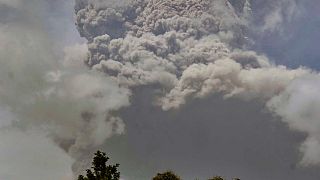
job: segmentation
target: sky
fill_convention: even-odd
[[[301,65],[311,67],[318,70],[319,68],[319,62],[318,64],[319,55],[316,45],[319,38],[319,33],[317,32],[319,28],[319,23],[320,19],[318,14],[319,10],[319,2],[310,0],[306,0],[308,1],[299,2],[304,10],[298,18],[294,19],[293,23],[290,23],[283,33],[270,34],[265,36],[261,39],[262,42],[258,44],[258,50],[265,53],[276,62],[287,65],[293,67],[297,67]]]
[[[308,0],[301,2],[290,0],[251,1],[249,10],[244,7],[238,12],[236,3],[230,0],[230,10],[222,0],[207,1],[189,0],[200,4],[200,8],[183,11],[182,15],[162,4],[150,3],[149,6],[124,0],[117,3],[107,0],[0,0],[0,179],[13,180],[24,179],[29,180],[70,180],[90,166],[92,155],[97,149],[105,151],[111,158],[111,163],[120,163],[121,178],[127,180],[140,180],[149,179],[160,171],[173,170],[185,180],[198,178],[203,179],[216,175],[221,175],[229,179],[233,177],[249,180],[273,180],[294,179],[318,180],[320,176],[320,120],[319,108],[320,102],[319,72],[320,67],[318,46],[320,35],[320,3],[316,0]],[[178,8],[187,0],[168,5]],[[165,13],[157,16],[162,9]],[[148,8],[156,9],[155,13]]]

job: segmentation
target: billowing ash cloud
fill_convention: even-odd
[[[319,156],[320,142],[320,124],[319,120],[320,114],[319,107],[320,103],[319,94],[320,90],[319,84],[320,80],[319,75],[310,75],[293,81],[282,93],[275,97],[270,100],[267,105],[271,109],[277,114],[283,117],[283,121],[287,122],[292,129],[308,133],[308,137],[299,149],[305,154],[302,160],[302,164],[319,164],[320,160]]]
[[[264,32],[281,30],[281,24],[288,22],[298,9],[294,0],[259,0],[250,2],[249,0],[94,0],[76,0],[75,8],[77,28],[81,36],[87,38],[88,44],[78,44],[65,48],[63,57],[58,56],[54,37],[49,34],[45,24],[49,23],[40,10],[45,0],[0,0],[0,77],[0,142],[17,142],[4,145],[0,143],[0,157],[15,157],[22,152],[9,150],[26,148],[27,157],[37,156],[34,148],[41,144],[39,157],[51,162],[46,179],[70,179],[70,165],[76,160],[72,171],[84,170],[82,162],[86,155],[104,143],[109,137],[125,133],[125,123],[118,115],[119,110],[130,105],[132,90],[144,87],[151,88],[155,95],[153,104],[165,111],[177,109],[194,99],[220,95],[226,98],[238,98],[245,101],[256,100],[263,102],[270,111],[284,120],[292,129],[306,133],[307,138],[300,148],[303,155],[302,164],[319,164],[320,138],[318,105],[319,75],[306,68],[291,69],[273,64],[265,56],[247,49],[253,42],[247,35],[251,31]],[[8,165],[0,163],[0,179],[37,179],[22,172],[12,173]],[[17,164],[6,159],[1,159],[14,167],[23,166],[31,160],[27,158]],[[34,162],[39,168],[43,162],[39,160]],[[60,167],[66,171],[59,170],[54,167]]]
[[[226,98],[236,97],[245,100],[257,99],[266,103],[270,111],[282,117],[284,122],[287,122],[292,129],[307,133],[309,137],[301,147],[303,154],[302,164],[316,164],[320,163],[318,156],[320,151],[320,133],[318,123],[319,115],[316,106],[320,101],[314,97],[318,95],[316,83],[319,79],[318,75],[305,68],[289,69],[283,66],[275,65],[264,56],[246,49],[251,40],[247,36],[251,26],[262,31],[260,32],[279,30],[279,25],[290,20],[287,16],[293,16],[297,7],[295,1],[259,1],[250,3],[246,0],[241,1],[213,0],[143,0],[121,1],[115,4],[110,1],[86,0],[77,0],[75,8],[76,12],[76,24],[81,36],[85,37],[88,41],[89,54],[86,63],[91,68],[105,73],[111,79],[117,82],[121,87],[129,90],[134,87],[149,85],[155,85],[156,99],[155,103],[165,110],[175,109],[195,98],[204,98],[215,94],[219,94]],[[309,88],[313,89],[311,95],[309,92]],[[254,9],[259,6],[263,9]],[[261,3],[267,5],[261,7]]]
[[[37,43],[32,34],[28,34],[27,40],[20,39],[16,42],[6,37],[12,37],[9,29],[5,29],[0,38],[2,42],[6,42],[0,47],[3,61],[1,69],[2,78],[0,90],[0,98],[3,105],[10,107],[10,111],[17,115],[17,119],[21,120],[24,126],[32,127],[37,126],[43,126],[59,141],[60,138],[72,142],[69,148],[85,148],[90,145],[99,144],[112,134],[122,134],[124,126],[121,119],[113,116],[109,113],[129,104],[128,98],[129,92],[125,89],[121,88],[112,80],[94,72],[87,71],[87,69],[74,69],[70,67],[55,67],[54,63],[50,65],[50,61],[54,62],[53,57],[43,56],[37,53],[37,57],[33,57],[34,53],[42,49]],[[75,66],[74,61],[79,55],[81,46],[65,49],[67,52],[65,61],[65,65],[71,66]],[[46,57],[48,60],[47,67],[28,65],[37,63],[32,61],[46,60]],[[28,38],[33,38],[34,44],[30,45],[27,49],[23,48],[24,43],[28,43]],[[21,51],[13,55],[9,46],[13,46]],[[76,48],[76,55],[70,54]],[[27,58],[30,61],[25,62],[23,58]]]
[[[64,59],[56,55],[57,51],[54,47],[54,39],[48,34],[44,24],[45,20],[40,8],[45,2],[36,0],[27,2],[18,0],[16,1],[0,1],[0,7],[7,7],[10,11],[1,11],[1,17],[7,17],[8,21],[0,21],[0,60],[1,64],[0,71],[0,105],[1,121],[0,125],[1,143],[0,148],[1,158],[6,164],[1,163],[0,179],[34,179],[42,178],[55,180],[60,179],[70,178],[72,158],[77,159],[83,151],[101,144],[112,135],[123,134],[126,129],[122,119],[113,113],[122,107],[129,105],[129,97],[130,93],[126,88],[122,88],[112,79],[99,72],[92,71],[83,65],[83,60],[87,55],[87,45],[76,45],[65,48]],[[43,176],[33,171],[27,172],[18,172],[9,167],[19,168],[30,162],[35,168],[41,166],[42,161],[27,162],[28,160],[20,156],[36,157],[34,149],[41,143],[39,158],[47,157],[46,163],[52,164],[55,168],[48,166],[47,174]],[[18,150],[25,149],[25,154]],[[9,151],[10,148],[18,151]],[[5,144],[10,141],[14,143]],[[10,158],[17,159],[11,161]]]

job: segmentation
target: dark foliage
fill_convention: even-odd
[[[220,176],[216,176],[214,177],[213,177],[207,180],[226,180],[222,177]],[[238,178],[233,178],[233,180],[241,180]]]
[[[225,180],[220,176],[216,176],[214,177],[207,180]]]
[[[107,163],[109,159],[104,152],[98,151],[97,151],[94,156],[91,169],[87,169],[86,172],[86,176],[80,175],[77,180],[119,180],[120,178],[120,172],[118,171],[119,165],[120,164],[112,165],[108,165],[107,167]],[[181,178],[171,171],[167,171],[163,173],[158,173],[154,178],[153,176],[152,180],[181,180]],[[209,179],[207,180],[226,180],[220,176],[216,176]],[[232,180],[239,180],[241,179],[235,178]]]
[[[87,168],[86,173],[87,171],[86,176],[80,175],[78,178],[78,180],[119,180],[120,178],[120,173],[118,170],[119,164],[113,165],[109,165],[107,166],[106,164],[109,159],[104,152],[98,151],[95,153],[95,157],[93,159],[92,166],[92,170]]]
[[[159,173],[152,179],[155,180],[181,180],[180,177],[175,174],[171,171],[168,171],[163,173]]]

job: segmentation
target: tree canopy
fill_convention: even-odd
[[[207,180],[225,180],[220,176],[216,176],[214,177]]]
[[[171,171],[167,171],[163,173],[159,173],[151,180],[181,180],[180,177],[175,174]]]
[[[98,151],[97,151],[94,156],[91,169],[87,169],[86,172],[86,176],[80,175],[78,178],[78,180],[119,180],[120,178],[120,173],[118,170],[119,164],[112,165],[108,165],[107,167],[107,162],[109,159],[104,152]]]
[[[81,175],[78,176],[78,180],[119,180],[120,178],[120,172],[118,171],[119,165],[120,164],[111,165],[107,165],[107,163],[109,159],[104,152],[98,151],[97,151],[94,156],[91,169],[87,169],[86,171],[86,175],[85,176]],[[152,178],[152,180],[182,180],[181,178],[172,171],[167,171],[162,173],[158,173],[155,177]],[[222,177],[220,176],[216,176],[214,177],[207,179],[209,180],[226,180]],[[235,178],[232,180],[239,180],[241,179]]]

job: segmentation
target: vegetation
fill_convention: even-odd
[[[95,153],[95,157],[93,158],[92,167],[93,170],[89,169],[86,170],[86,177],[82,175],[81,174],[78,178],[78,180],[119,180],[120,178],[120,173],[118,170],[119,164],[113,165],[109,165],[107,166],[106,164],[109,159],[104,152],[98,151]]]
[[[159,173],[151,180],[181,180],[180,177],[175,174],[171,171],[168,171],[163,173]]]
[[[120,178],[120,172],[118,171],[119,165],[120,164],[111,165],[107,165],[107,163],[109,159],[104,152],[98,151],[97,151],[94,156],[91,169],[87,169],[86,172],[86,176],[80,175],[77,180],[119,180]],[[167,171],[163,173],[159,173],[151,180],[181,180],[181,178],[171,171]],[[226,180],[220,176],[216,176],[209,179],[207,180]],[[239,180],[241,179],[235,178],[232,180]]]
[[[216,176],[214,177],[207,180],[225,180],[220,176]]]

